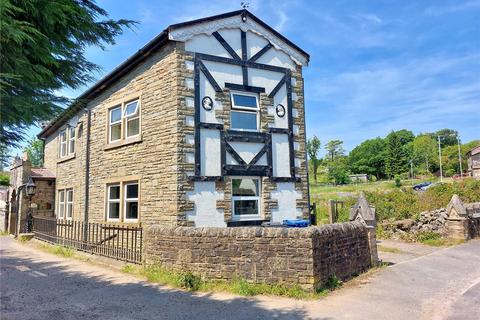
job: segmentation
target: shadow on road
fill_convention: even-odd
[[[91,275],[85,272],[69,272],[62,262],[40,262],[27,258],[18,257],[18,253],[2,250],[1,267],[1,314],[4,319],[148,319],[301,319],[307,318],[305,311],[297,308],[289,308],[289,310],[265,310],[256,299],[236,298],[220,300],[212,298],[210,294],[199,294],[157,286],[144,282],[132,282],[130,276],[123,280],[113,275],[110,279],[104,275]],[[281,304],[281,308],[288,307]]]

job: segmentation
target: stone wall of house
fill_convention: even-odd
[[[54,217],[55,195],[55,180],[35,180],[36,190],[36,194],[32,197],[31,202],[34,216],[49,217]]]
[[[371,264],[367,230],[362,222],[351,222],[318,227],[300,228],[270,228],[254,227],[232,228],[207,228],[152,226],[146,229],[144,250],[146,264],[160,264],[168,268],[192,272],[208,279],[229,280],[239,277],[258,283],[282,283],[288,285],[299,285],[306,289],[319,288],[332,274],[344,279],[366,270]]]

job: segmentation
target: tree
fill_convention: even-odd
[[[330,140],[325,146],[326,151],[327,149],[327,156],[329,161],[334,161],[335,157],[343,156],[345,151],[343,148],[343,141],[339,140]]]
[[[417,136],[412,142],[410,142],[412,153],[412,159],[415,166],[424,168],[424,170],[427,174],[431,172],[435,171],[438,166],[437,149],[437,143],[435,139],[430,135],[426,134],[422,134]]]
[[[44,141],[37,139],[32,139],[27,147],[24,148],[24,152],[26,152],[31,163],[33,167],[42,167],[43,165]]]
[[[7,186],[8,188],[10,179],[9,177],[9,174],[5,172],[0,172],[0,185],[3,186]]]
[[[393,178],[394,176],[408,171],[409,160],[407,156],[407,152],[404,144],[402,144],[402,136],[398,134],[393,130],[386,138],[386,155],[385,159],[386,173],[389,178]]]
[[[371,176],[374,175],[377,179],[381,179],[386,176],[385,171],[385,140],[379,137],[378,138],[366,140],[352,150],[348,157],[348,161],[349,167],[352,173],[360,174],[364,173]]]
[[[317,177],[318,161],[319,161],[318,157],[318,153],[321,146],[321,143],[317,136],[313,136],[313,138],[307,140],[307,151],[308,155],[312,162],[313,166],[313,171],[315,184],[317,184]]]
[[[32,125],[37,125],[41,122],[50,120],[62,110],[61,106],[66,103],[67,99],[58,95],[58,90],[64,87],[75,89],[93,80],[93,71],[99,70],[99,66],[87,60],[85,56],[85,49],[89,46],[97,46],[104,49],[106,44],[115,44],[115,37],[123,33],[123,28],[133,26],[136,22],[123,19],[117,20],[109,19],[106,11],[90,0],[1,0],[0,5],[0,46],[1,50],[0,69],[0,118],[2,123],[0,129],[0,149],[4,150],[9,146],[16,146],[23,141],[27,128]]]
[[[335,161],[331,161],[328,163],[327,170],[328,174],[327,174],[329,181],[333,182],[335,185],[348,183],[350,181],[349,177],[349,173],[347,163],[347,158],[345,157],[339,157],[334,160]]]
[[[434,134],[436,140],[439,135],[440,137],[441,148],[448,146],[453,146],[457,145],[457,139],[458,133],[456,130],[446,128],[437,131]]]

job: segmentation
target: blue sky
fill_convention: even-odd
[[[386,135],[392,130],[409,129],[417,133],[436,130],[447,127],[458,130],[463,141],[480,139],[480,0],[432,1],[279,1],[250,1],[250,11],[308,52],[311,56],[311,64],[304,69],[307,136],[317,135],[323,144],[332,139],[342,139],[346,150],[350,150],[365,139]],[[170,24],[240,9],[240,1],[150,1],[102,0],[97,3],[109,12],[112,18],[126,18],[140,21],[138,27],[119,37],[115,46],[109,46],[105,52],[95,48],[88,49],[87,57],[104,68],[95,78],[100,78],[135,52]],[[65,89],[62,93],[70,97],[78,96],[86,87],[75,91]],[[29,135],[34,136],[40,129],[32,128]]]

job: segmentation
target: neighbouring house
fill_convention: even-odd
[[[470,176],[475,178],[476,179],[480,179],[480,146],[477,146],[468,152],[467,154],[468,172]]]
[[[23,158],[15,157],[11,166],[10,173],[10,184],[8,192],[9,202],[9,212],[6,221],[6,228],[13,234],[26,231],[25,229],[28,212],[31,210],[33,215],[43,217],[54,217],[55,195],[55,177],[51,170],[44,168],[33,167],[25,152]],[[36,191],[34,195],[29,198],[26,194],[25,186],[30,180],[36,187]],[[18,218],[20,212],[20,223],[18,223]]]
[[[80,96],[77,101],[41,131],[38,137],[44,141],[44,163],[45,181],[50,184],[52,194],[47,202],[38,206],[59,219],[127,224],[182,226],[223,226],[258,225],[264,222],[281,222],[285,219],[306,218],[310,209],[305,146],[304,86],[301,68],[309,62],[309,55],[275,30],[245,9],[197,20],[171,25],[141,49]],[[24,178],[18,177],[17,186]]]

